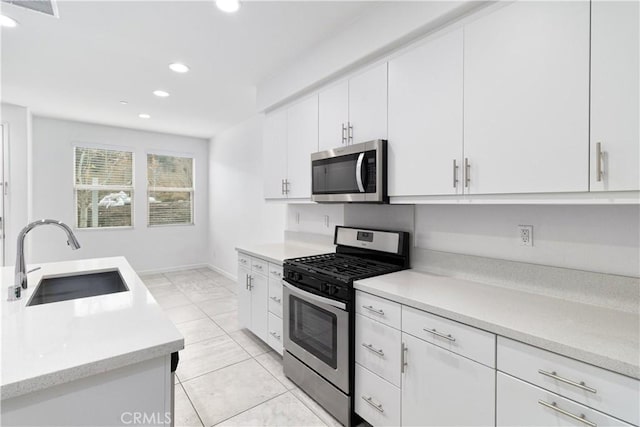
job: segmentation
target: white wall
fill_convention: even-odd
[[[203,265],[207,263],[208,197],[208,141],[203,139],[39,117],[33,117],[33,218],[56,218],[70,225],[75,224],[74,212],[73,171],[73,144],[85,143],[133,148],[135,158],[134,229],[109,229],[77,230],[76,235],[82,247],[79,251],[71,251],[65,244],[66,240],[61,230],[45,227],[32,231],[30,240],[31,256],[27,262],[46,262],[63,260],[124,255],[137,271],[162,270],[191,265]],[[195,226],[177,226],[147,227],[146,184],[146,150],[156,150],[192,155],[195,160],[195,203],[194,214]]]
[[[472,255],[597,272],[640,277],[640,207],[615,205],[609,206],[536,206],[510,205],[462,206],[420,205],[416,208],[415,246],[426,249]],[[533,225],[533,248],[519,245],[517,228],[518,224]]]
[[[263,115],[258,115],[218,135],[211,141],[209,154],[210,188],[209,220],[210,224],[209,241],[209,261],[212,266],[235,276],[237,272],[237,257],[235,249],[239,245],[283,242],[286,216],[286,205],[282,203],[270,203],[265,201],[263,196],[262,133]]]
[[[311,233],[328,236],[333,236],[335,231],[335,226],[344,224],[344,204],[289,204],[287,208],[287,217],[286,230],[296,232]]]
[[[0,122],[8,129],[5,134],[8,138],[6,152],[8,158],[6,164],[5,177],[9,184],[5,208],[5,265],[13,265],[15,261],[15,244],[17,236],[22,227],[28,223],[29,219],[30,170],[31,134],[31,118],[29,110],[24,107],[2,103],[0,113]]]

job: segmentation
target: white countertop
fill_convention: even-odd
[[[21,300],[7,301],[7,288],[14,283],[14,267],[2,267],[1,306],[2,325],[1,398],[6,399],[172,353],[184,348],[183,337],[166,315],[124,257],[115,257],[43,264],[37,265],[43,268],[28,274],[29,288],[23,291]],[[118,269],[129,291],[27,307],[28,303],[42,277],[89,272],[110,271]]]
[[[285,259],[317,255],[335,252],[335,246],[329,245],[306,244],[298,242],[284,242],[282,243],[274,243],[258,245],[252,245],[237,247],[236,250],[256,257],[264,259],[277,264],[282,264]]]
[[[382,297],[491,332],[551,351],[635,378],[640,380],[640,319],[638,313],[629,313],[510,289],[424,273],[412,269],[376,277],[355,282],[356,289]]]

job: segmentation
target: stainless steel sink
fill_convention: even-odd
[[[45,278],[41,280],[27,306],[31,306],[56,302],[89,297],[121,292],[129,291],[118,270],[112,271],[57,277]]]

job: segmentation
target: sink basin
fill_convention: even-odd
[[[69,300],[122,292],[129,290],[122,279],[118,271],[112,271],[46,278],[42,279],[27,306],[31,306]]]

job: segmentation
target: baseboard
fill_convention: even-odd
[[[207,264],[206,267],[220,274],[233,281],[237,281],[237,276],[234,275],[218,267],[211,264]]]
[[[140,275],[158,274],[172,272],[176,271],[193,269],[204,268],[212,268],[208,265],[203,263],[201,264],[196,264],[177,266],[170,267],[158,269],[147,270],[135,271]]]

